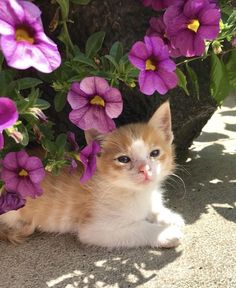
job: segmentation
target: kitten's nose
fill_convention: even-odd
[[[151,167],[147,164],[144,165],[141,165],[139,168],[139,173],[142,173],[144,176],[145,180],[151,179],[149,178],[152,176]]]

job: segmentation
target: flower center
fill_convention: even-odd
[[[195,19],[191,20],[191,22],[187,25],[188,29],[189,29],[195,32],[196,33],[198,31],[200,24],[198,20],[196,19]]]
[[[95,105],[96,105],[100,106],[105,107],[105,101],[99,96],[98,95],[94,96],[90,101],[90,104]]]
[[[24,177],[28,176],[28,172],[26,170],[22,169],[19,173],[19,176]]]
[[[15,37],[16,41],[23,41],[27,42],[31,44],[34,44],[35,40],[33,36],[34,33],[33,32],[30,28],[24,25],[22,25],[16,28]]]
[[[157,69],[157,68],[153,60],[151,59],[147,59],[145,63],[145,69],[148,70],[152,70],[153,71]]]

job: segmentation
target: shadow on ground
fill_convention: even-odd
[[[23,245],[15,247],[5,243],[1,243],[1,266],[0,271],[1,279],[1,283],[11,283],[11,288],[46,287],[62,288],[63,287],[106,287],[131,287],[136,287],[145,283],[157,276],[159,270],[175,260],[181,253],[174,250],[157,250],[146,248],[114,250],[110,251],[95,247],[88,247],[79,243],[77,239],[71,235],[49,235],[37,233]],[[4,261],[11,262],[11,271],[4,269]],[[20,270],[25,272],[21,276],[16,272]]]

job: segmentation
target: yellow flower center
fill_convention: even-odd
[[[152,59],[147,59],[145,63],[145,69],[148,70],[152,70],[152,71],[156,70],[156,66],[154,62],[155,61],[150,60]]]
[[[94,96],[90,101],[90,104],[95,105],[96,105],[100,106],[105,107],[105,101],[99,96],[98,95]]]
[[[16,29],[15,36],[16,41],[23,41],[27,42],[31,44],[34,44],[35,39],[33,37],[29,31],[28,31],[26,27],[20,27]]]
[[[77,160],[81,162],[80,154],[75,154],[76,161]]]
[[[200,24],[198,20],[196,19],[195,19],[191,20],[191,22],[187,25],[188,29],[189,29],[195,32],[196,33],[198,31]]]
[[[19,173],[19,176],[24,177],[28,176],[28,172],[26,170],[22,169]]]

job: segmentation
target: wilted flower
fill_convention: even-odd
[[[6,97],[0,97],[0,151],[4,146],[4,139],[2,134],[3,130],[12,126],[13,125],[14,125],[18,118],[18,112],[15,103],[10,99]]]
[[[93,141],[86,146],[86,147],[81,150],[79,156],[80,156],[80,160],[82,163],[84,167],[84,172],[80,179],[81,184],[82,183],[84,183],[87,181],[92,177],[96,170],[96,156],[101,150],[100,146],[99,145],[96,141]]]
[[[236,46],[236,37],[235,35],[232,41],[232,45],[235,46]]]
[[[169,7],[169,6],[180,2],[182,0],[142,0],[140,1],[144,4],[143,5],[147,7],[147,6],[151,6],[152,8],[153,9],[157,11]]]
[[[160,37],[154,36],[149,37],[145,35],[144,42],[140,41],[137,42],[133,45],[129,54],[129,59],[132,64],[136,67],[141,70],[138,79],[141,92],[147,95],[152,95],[156,90],[161,94],[165,94],[168,90],[174,88],[177,84],[178,80],[176,75],[173,71],[177,68],[175,64],[169,57],[168,47],[164,43]]]
[[[43,179],[45,175],[45,171],[43,165],[41,161],[38,157],[32,156],[30,157],[24,150],[17,152],[11,152],[6,155],[2,162],[2,166],[1,177],[5,184],[6,191],[19,193],[23,198],[29,196],[33,198],[41,195],[43,191],[40,186],[40,183]]]
[[[181,54],[190,57],[197,55],[202,55],[205,50],[205,44],[204,40],[212,40],[216,38],[219,32],[220,10],[215,4],[211,4],[208,0],[188,0],[186,2],[171,6],[167,9],[164,15],[164,21],[166,25],[166,30],[167,36],[170,40],[173,46],[180,50]]]
[[[146,33],[147,36],[158,36],[163,40],[164,44],[168,46],[170,55],[172,57],[178,57],[181,55],[179,51],[179,49],[174,48],[171,43],[166,34],[166,26],[163,20],[163,16],[159,16],[161,17],[152,17],[149,22],[150,26]]]
[[[74,82],[71,86],[71,88],[68,94],[67,99],[70,105],[73,110],[69,113],[69,118],[71,122],[80,128],[84,130],[92,129],[93,128],[102,133],[105,133],[115,129],[115,124],[112,118],[118,117],[122,111],[123,107],[122,97],[119,90],[115,88],[110,87],[108,83],[105,79],[98,77],[85,77],[80,83]]]
[[[51,72],[57,68],[61,62],[61,58],[57,48],[57,45],[45,35],[42,23],[40,16],[41,12],[38,7],[29,1],[11,0],[1,0],[0,11],[0,32],[1,36],[0,41],[0,46],[8,65],[14,68],[21,69],[26,69],[30,67],[33,67],[42,72],[47,73]]]
[[[9,192],[5,191],[4,193],[0,195],[0,215],[10,211],[13,210],[17,210],[21,208],[25,205],[26,200],[22,198],[23,197],[19,194],[14,192]]]

